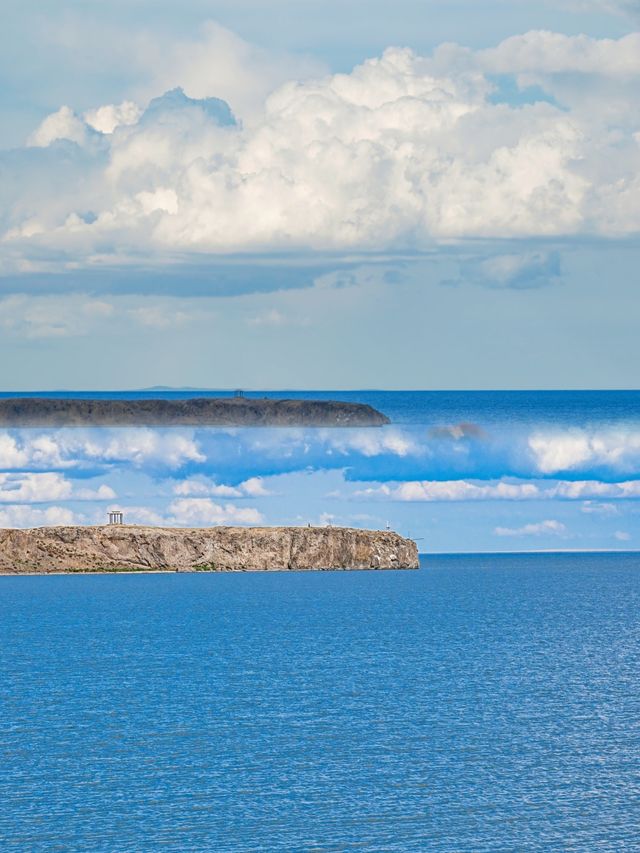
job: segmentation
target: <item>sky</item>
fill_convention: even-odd
[[[269,0],[75,0],[5,0],[0,38],[0,389],[6,391],[131,389],[155,386],[263,389],[632,389],[638,387],[638,271],[640,264],[640,5],[636,0],[457,0]],[[637,549],[640,536],[640,432],[631,415],[591,423],[579,410],[569,422],[513,424],[509,411],[491,427],[453,417],[427,425],[393,424],[380,430],[7,430],[0,432],[0,526],[102,522],[109,508],[122,508],[127,521],[184,526],[218,524],[333,524],[396,529],[417,538],[422,551]]]
[[[528,394],[524,405],[504,409],[500,400],[475,412],[475,421],[456,422],[452,409],[432,413],[424,401],[420,410],[414,396],[386,400],[386,406],[410,405],[414,418],[379,429],[228,429],[132,428],[17,429],[0,432],[0,527],[24,527],[57,524],[103,524],[112,508],[123,511],[126,523],[190,527],[217,525],[333,525],[382,529],[388,526],[415,539],[422,553],[541,550],[638,550],[640,546],[640,424],[611,416],[590,421],[575,414],[554,420],[534,414],[535,402]],[[495,406],[500,416],[487,417]]]
[[[97,389],[169,386],[275,388],[637,388],[637,279],[640,220],[640,4],[636,2],[487,2],[286,0],[221,2],[144,0],[45,3],[5,1],[0,39],[0,385],[4,390]]]

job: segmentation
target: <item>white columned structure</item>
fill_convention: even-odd
[[[123,525],[123,513],[120,511],[109,511],[109,525]]]

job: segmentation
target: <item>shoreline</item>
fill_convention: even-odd
[[[363,568],[359,569],[345,568],[289,569],[247,569],[203,570],[145,569],[101,570],[62,570],[46,572],[39,571],[23,572],[16,572],[0,571],[0,578],[7,577],[33,577],[104,576],[161,575],[222,575],[255,574],[265,575],[288,574],[365,573],[415,572],[420,571],[420,567],[409,569],[402,567],[393,567],[389,568]]]

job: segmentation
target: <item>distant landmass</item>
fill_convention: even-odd
[[[174,426],[275,427],[378,427],[389,423],[389,418],[367,404],[325,400],[250,398],[241,396],[220,398],[192,398],[183,400],[143,399],[136,400],[33,397],[20,397],[0,399],[0,427],[124,426]]]
[[[392,531],[378,531],[333,527],[219,527],[190,529],[112,524],[92,527],[75,526],[38,528],[29,530],[0,529],[0,574],[88,572],[175,571],[232,571],[414,569],[419,567],[416,543]]]

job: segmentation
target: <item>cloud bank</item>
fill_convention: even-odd
[[[475,482],[461,479],[440,481],[408,481],[400,483],[387,483],[356,490],[353,497],[364,499],[384,499],[402,502],[442,502],[497,501],[565,500],[585,500],[584,512],[602,511],[602,504],[595,506],[588,499],[597,498],[620,499],[640,499],[640,480],[610,483],[594,480],[572,481],[553,481],[548,484],[525,482],[515,482],[504,479],[490,482],[483,481]]]
[[[450,426],[394,425],[378,429],[324,429],[122,428],[18,429],[0,430],[0,471],[103,471],[125,463],[137,470],[149,470],[170,476],[179,471],[184,477],[179,494],[185,497],[230,497],[258,495],[264,486],[261,478],[280,473],[310,470],[344,470],[350,482],[382,482],[441,483],[464,481],[502,482],[507,498],[507,478],[549,479],[562,475],[567,488],[580,489],[580,484],[603,480],[604,485],[633,484],[640,478],[640,430],[637,425],[553,428],[525,424],[485,430],[471,423]]]
[[[66,104],[36,127],[25,150],[6,154],[0,167],[14,176],[1,190],[0,270],[13,273],[65,268],[72,257],[75,265],[137,264],[159,256],[183,260],[213,253],[293,251],[424,250],[444,242],[483,238],[524,238],[596,235],[612,238],[638,233],[640,226],[640,108],[636,95],[640,74],[640,33],[613,40],[532,31],[480,52],[445,44],[426,58],[404,48],[392,48],[346,73],[280,84],[245,123],[238,107],[217,97],[215,77],[205,69],[217,60],[202,43],[191,58],[183,49],[177,74],[163,84],[183,84],[144,104],[129,100],[117,105],[99,105],[82,115]],[[508,260],[484,273],[499,286],[526,286],[542,274],[557,275],[555,256],[530,256],[524,263]],[[506,76],[514,81],[523,98],[514,103],[501,98],[499,82]],[[231,54],[243,50],[230,39],[224,48]]]
[[[44,503],[62,500],[105,501],[114,499],[116,495],[112,488],[102,482],[96,489],[77,488],[61,474],[52,472],[38,473],[0,474],[0,503]]]

